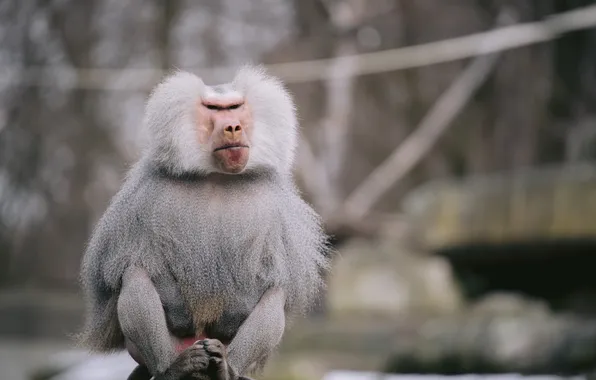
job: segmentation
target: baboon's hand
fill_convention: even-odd
[[[163,373],[155,376],[153,380],[175,380],[198,379],[205,380],[209,379],[207,372],[210,362],[210,358],[201,341],[198,341],[180,353],[180,354],[167,370]]]
[[[234,369],[229,366],[227,359],[226,347],[218,339],[206,339],[198,342],[198,344],[202,344],[209,359],[209,366],[205,372],[210,380],[237,380],[239,376],[235,373]]]

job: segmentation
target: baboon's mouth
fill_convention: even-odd
[[[245,145],[237,143],[235,144],[226,144],[219,147],[214,150],[214,152],[227,149],[235,150],[243,148],[250,148],[246,145]]]

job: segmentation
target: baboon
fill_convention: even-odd
[[[279,79],[271,76],[261,66],[241,67],[230,83],[208,86],[195,74],[178,71],[165,78],[152,92],[146,104],[144,126],[148,137],[140,159],[132,166],[122,186],[95,227],[82,261],[81,278],[87,302],[86,323],[80,339],[88,348],[102,352],[126,349],[139,364],[128,379],[174,380],[184,378],[235,380],[260,369],[280,341],[288,322],[308,310],[324,283],[323,276],[328,268],[328,240],[318,215],[301,197],[292,177],[293,160],[297,143],[298,125],[293,99]]]

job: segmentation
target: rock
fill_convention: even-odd
[[[448,380],[561,380],[565,379],[572,380],[585,380],[584,376],[569,377],[555,376],[525,376],[517,374],[483,375],[478,375],[470,374],[459,376],[422,375],[410,375],[384,374],[372,372],[340,371],[333,371],[325,375],[324,380],[376,380],[380,378],[384,380],[439,380],[443,379]]]
[[[387,315],[405,315],[414,313],[437,314],[456,312],[462,305],[462,299],[458,288],[453,278],[449,265],[443,258],[413,254],[401,247],[396,242],[384,241],[371,242],[363,240],[355,240],[342,247],[334,264],[329,281],[327,299],[329,312],[333,315],[349,313],[357,313]]]
[[[595,237],[596,225],[593,221],[593,216],[596,212],[596,167],[593,163],[570,166],[566,165],[547,168],[520,170],[513,173],[468,178],[460,181],[436,181],[414,190],[404,198],[403,207],[405,215],[413,224],[411,239],[426,251],[437,251],[446,248],[476,244],[546,241]]]
[[[522,316],[532,316],[548,318],[551,314],[549,309],[545,302],[544,302],[514,293],[495,292],[491,293],[484,297],[472,306],[469,312],[473,315],[490,316],[499,315]]]
[[[476,314],[472,313],[455,318],[446,318],[430,321],[423,326],[416,339],[398,346],[385,368],[388,372],[457,374],[468,373],[501,373],[512,372],[526,374],[550,374],[557,373],[568,374],[581,373],[596,368],[596,321],[560,316],[552,316],[532,314],[520,315],[503,314],[499,315]]]
[[[564,315],[551,314],[541,302],[509,294],[499,294],[483,300],[480,304],[457,313],[431,316],[416,315],[390,318],[378,318],[362,315],[337,315],[332,319],[302,322],[291,328],[284,339],[279,353],[268,368],[264,380],[284,379],[305,380],[320,378],[331,370],[376,371],[404,374],[439,374],[448,375],[481,374],[571,375],[593,371],[596,367],[596,320],[585,319]]]

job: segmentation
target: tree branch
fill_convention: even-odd
[[[361,219],[381,197],[387,191],[397,182],[403,178],[425,156],[451,124],[451,123],[468,102],[477,89],[483,84],[496,65],[500,53],[493,53],[486,55],[479,55],[450,86],[440,97],[412,134],[405,139],[403,143],[352,192],[344,204],[345,212],[350,219]],[[490,34],[477,54],[492,50],[495,40]],[[510,18],[503,10],[498,17],[498,23],[510,22]]]

